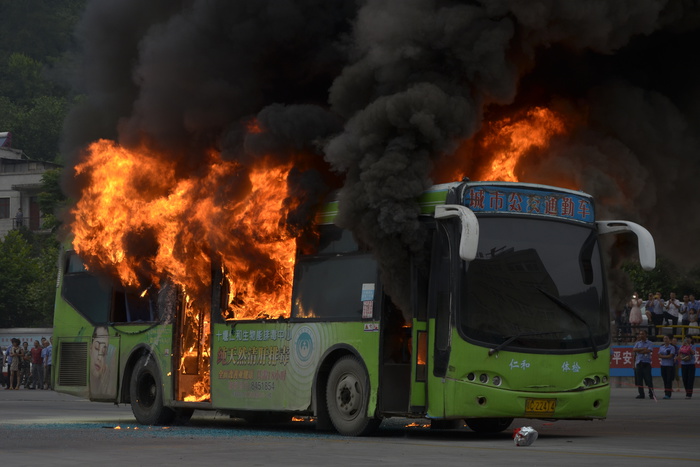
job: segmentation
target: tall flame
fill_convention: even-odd
[[[236,308],[236,318],[266,316],[273,317],[288,316],[296,242],[284,229],[287,212],[295,205],[284,200],[288,197],[286,179],[293,164],[275,165],[266,160],[247,170],[236,163],[222,160],[217,153],[207,155],[206,169],[185,178],[178,177],[174,163],[146,149],[129,150],[110,141],[100,140],[89,146],[87,160],[76,167],[76,176],[89,179],[74,209],[74,221],[71,226],[76,251],[84,257],[88,265],[114,272],[125,286],[138,287],[157,286],[167,277],[196,297],[207,298],[213,257],[220,260],[226,271]]]
[[[482,172],[476,175],[478,180],[518,181],[516,173],[516,167],[532,148],[542,148],[547,146],[552,136],[564,133],[566,129],[563,119],[556,113],[548,108],[536,107],[529,110],[521,117],[507,117],[487,125],[485,135],[480,144],[485,151],[492,154],[490,165],[484,168]]]

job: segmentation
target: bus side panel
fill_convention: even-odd
[[[375,411],[377,396],[378,372],[379,327],[377,322],[332,322],[328,323],[308,322],[289,323],[279,322],[258,322],[260,323],[214,324],[211,389],[213,407],[219,409],[262,410],[276,410],[310,412],[311,408],[314,377],[321,363],[320,358],[331,346],[341,342],[357,350],[369,372],[371,389],[370,400],[370,413]]]
[[[94,328],[90,323],[76,312],[61,296],[61,290],[63,282],[62,267],[59,267],[59,273],[56,286],[56,298],[55,302],[53,331],[54,335],[52,353],[52,386],[55,391],[89,399],[88,374],[88,352]],[[63,257],[61,257],[61,266]]]
[[[435,366],[435,320],[432,319],[428,321],[428,348],[427,381],[425,386],[427,391],[426,398],[427,403],[426,408],[426,413],[429,418],[433,418],[440,419],[445,417],[445,378],[441,376],[436,376],[434,372]]]
[[[167,406],[172,405],[173,397],[173,383],[174,377],[172,351],[172,337],[173,325],[159,325],[154,327],[141,325],[137,326],[117,324],[110,328],[110,332],[119,336],[120,345],[118,349],[118,374],[117,383],[119,390],[117,395],[119,401],[128,400],[124,395],[129,393],[129,383],[140,355],[148,353],[156,360],[160,373],[161,382],[163,389],[163,403]]]

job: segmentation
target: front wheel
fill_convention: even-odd
[[[327,407],[331,421],[338,433],[348,436],[361,436],[369,434],[378,427],[381,421],[367,416],[369,396],[369,378],[364,368],[356,357],[348,355],[339,359],[333,367],[330,373],[326,390]]]
[[[130,383],[130,396],[132,411],[137,421],[142,424],[147,425],[163,425],[170,424],[176,418],[176,412],[172,409],[163,405],[163,388],[157,364],[155,362],[153,356],[146,355],[141,357],[138,361],[133,371]]]
[[[477,419],[466,419],[465,421],[468,427],[477,433],[486,434],[490,434],[499,433],[507,429],[513,421],[513,418],[479,418]]]

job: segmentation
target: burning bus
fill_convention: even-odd
[[[584,192],[533,184],[509,182],[472,182],[468,180],[433,186],[419,197],[422,246],[409,254],[407,296],[389,295],[376,256],[345,229],[335,225],[338,201],[323,204],[316,217],[313,240],[276,239],[271,277],[230,259],[225,250],[187,251],[188,264],[173,266],[168,276],[152,276],[150,286],[139,289],[129,285],[143,269],[123,268],[121,282],[110,282],[83,261],[80,246],[87,242],[79,231],[61,255],[54,327],[54,389],[96,401],[130,403],[138,423],[155,425],[185,422],[195,409],[214,410],[253,421],[270,415],[282,420],[301,415],[315,416],[318,429],[334,429],[345,436],[369,434],[384,418],[400,416],[434,420],[464,420],[474,431],[495,432],[506,429],[514,418],[599,419],[606,417],[610,395],[609,370],[610,325],[608,296],[600,240],[603,235],[629,232],[637,236],[641,266],[649,270],[655,263],[654,241],[648,231],[633,222],[596,220],[594,200]],[[158,247],[173,258],[181,256],[161,238]],[[264,221],[249,219],[258,225],[262,239]],[[94,241],[109,244],[108,238],[94,235]]]

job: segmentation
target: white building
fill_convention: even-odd
[[[0,238],[4,238],[8,231],[15,229],[21,226],[25,226],[32,230],[42,230],[42,215],[39,208],[37,197],[41,189],[41,181],[43,173],[47,170],[60,167],[60,165],[54,163],[30,159],[20,150],[0,145]],[[0,141],[4,140],[2,136],[7,134],[0,133]]]

